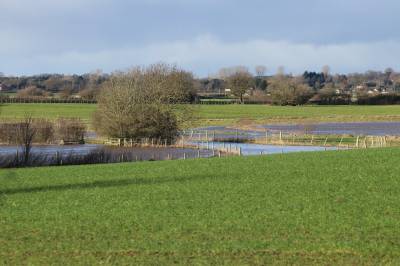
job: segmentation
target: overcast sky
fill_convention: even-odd
[[[0,0],[0,72],[14,75],[48,73],[83,73],[101,69],[106,72],[162,61],[173,63],[192,71],[199,77],[215,73],[219,68],[234,65],[247,65],[251,70],[258,64],[266,65],[270,73],[274,73],[281,64],[288,72],[299,73],[307,69],[319,71],[323,65],[330,65],[334,73],[361,72],[371,69],[382,70],[389,66],[400,71],[400,15],[400,0],[216,0]]]

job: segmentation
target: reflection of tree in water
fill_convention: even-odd
[[[316,129],[316,125],[312,124],[304,124],[303,126],[303,130],[304,134],[312,134]]]

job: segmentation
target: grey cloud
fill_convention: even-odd
[[[285,41],[253,40],[241,42],[225,42],[208,35],[189,40],[149,44],[144,46],[128,47],[84,53],[73,51],[57,55],[37,55],[31,58],[25,58],[15,61],[10,67],[8,71],[21,71],[25,68],[30,71],[34,69],[47,73],[50,68],[56,72],[63,72],[67,69],[73,69],[79,72],[87,72],[99,68],[109,72],[118,69],[128,68],[134,65],[151,63],[162,61],[178,64],[193,71],[199,75],[203,76],[214,73],[221,67],[240,64],[252,67],[258,64],[265,64],[270,70],[274,70],[279,66],[284,65],[288,71],[298,74],[305,70],[319,70],[324,65],[329,64],[334,72],[344,72],[365,71],[369,69],[382,69],[388,66],[400,69],[400,55],[396,52],[400,47],[400,42],[391,41],[387,42],[356,43],[325,45],[318,45],[306,43],[293,43]],[[42,67],[35,69],[35,64]]]

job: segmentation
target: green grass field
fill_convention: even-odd
[[[0,170],[0,264],[54,264],[73,265],[146,263],[152,265],[179,264],[214,264],[241,265],[246,264],[353,265],[400,264],[400,148],[330,152],[304,153],[255,157],[238,157],[177,161],[150,162],[108,165]]]
[[[35,103],[33,104],[5,104],[0,107],[0,117],[7,119],[18,119],[22,118],[27,114],[31,115],[35,117],[46,118],[51,119],[55,119],[59,117],[77,117],[81,118],[85,120],[90,120],[93,112],[96,110],[96,105],[92,104],[41,104]]]
[[[341,121],[349,122],[352,121],[400,121],[400,105],[392,106],[314,106],[288,107],[257,105],[198,105],[193,108],[194,115],[196,118],[195,125],[226,125],[241,124],[249,122],[254,123],[295,122],[306,122]],[[92,113],[96,110],[96,105],[88,104],[8,104],[1,107],[1,112],[0,116],[6,119],[10,119],[21,118],[27,113],[37,117],[55,118],[60,117],[80,117],[88,122],[92,118]]]

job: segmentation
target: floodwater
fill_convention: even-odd
[[[227,142],[210,142],[208,144],[204,142],[191,141],[186,144],[199,147],[201,149],[193,148],[145,147],[126,148],[114,147],[106,147],[107,152],[112,155],[125,154],[134,161],[141,160],[157,160],[195,158],[209,158],[218,154],[212,150],[218,150],[237,151],[241,150],[241,154],[245,156],[249,155],[272,154],[280,153],[303,152],[316,151],[333,150],[338,149],[333,147],[305,146],[289,146],[269,145]],[[35,146],[32,149],[32,154],[47,156],[56,156],[65,157],[73,155],[85,155],[98,150],[104,147],[103,145],[89,144],[79,145],[63,146],[59,145]],[[17,151],[21,152],[21,149],[15,146],[0,146],[0,156],[16,155]]]
[[[273,131],[281,131],[287,133],[303,133],[319,135],[352,135],[387,136],[400,136],[400,122],[362,122],[358,123],[332,123],[310,124],[279,125],[266,125],[261,127]]]
[[[223,126],[213,127],[199,128],[192,131],[185,131],[186,136],[192,135],[193,139],[200,138],[204,138],[206,130],[208,133],[208,137],[214,137],[221,140],[226,139],[235,139],[239,140],[260,138],[265,137],[265,130],[272,134],[281,132],[286,133],[308,134],[321,135],[340,135],[369,136],[400,136],[400,122],[360,122],[356,123],[331,123],[309,124],[275,124],[259,126],[259,130],[238,130]]]
[[[234,151],[238,152],[239,148],[241,150],[241,154],[245,156],[253,155],[268,154],[286,153],[301,152],[322,151],[329,150],[336,150],[339,148],[333,147],[311,146],[302,146],[268,145],[258,144],[240,143],[218,142],[209,142],[208,144],[205,142],[197,142],[195,141],[191,143],[194,145],[198,145],[203,148],[225,149]]]
[[[200,128],[184,132],[185,137],[190,137],[189,144],[197,145],[204,149],[199,152],[197,149],[189,148],[126,148],[124,152],[128,152],[135,158],[142,160],[147,160],[178,159],[183,158],[210,157],[213,155],[212,148],[217,149],[225,148],[241,149],[242,155],[251,155],[313,151],[334,150],[334,147],[302,146],[285,146],[254,144],[230,142],[233,139],[238,141],[265,137],[265,130],[271,133],[281,132],[286,133],[293,133],[323,135],[343,135],[400,136],[400,122],[362,122],[358,123],[323,123],[319,124],[267,125],[258,127],[264,130],[238,130],[227,127],[214,127]],[[47,156],[55,156],[58,152],[59,156],[81,155],[85,155],[104,147],[103,145],[93,144],[86,144],[82,145],[52,145],[34,146],[31,153]],[[0,156],[13,155],[22,150],[15,146],[0,146]],[[207,144],[199,140],[204,140],[205,134],[211,139],[215,139],[218,141]],[[110,150],[114,149],[116,153],[118,148],[106,148]]]
[[[122,154],[127,155],[134,160],[159,160],[172,159],[195,158],[199,157],[204,158],[211,157],[214,153],[210,150],[204,150],[198,151],[197,149],[189,148],[151,147],[137,147],[131,148],[109,147],[97,144],[86,144],[82,145],[49,145],[33,146],[31,153],[44,156],[57,156],[65,157],[73,155],[77,155],[82,156],[99,150],[105,148],[109,155],[115,155]],[[0,156],[5,156],[14,155],[18,152],[22,152],[22,148],[15,146],[0,146]]]
[[[31,152],[34,154],[50,155],[54,155],[58,153],[61,155],[67,155],[71,154],[80,155],[85,155],[90,153],[90,152],[102,147],[102,145],[92,144],[85,144],[81,145],[43,145],[33,146]],[[16,146],[0,146],[0,155],[13,155],[17,153],[22,151],[22,149]]]
[[[227,140],[234,139],[239,140],[244,140],[260,138],[265,136],[265,132],[252,130],[248,130],[234,129],[227,127],[220,126],[218,127],[212,127],[198,128],[193,130],[185,131],[184,134],[187,137],[191,137],[191,139],[196,140],[204,139],[207,133],[208,138],[222,140]]]

